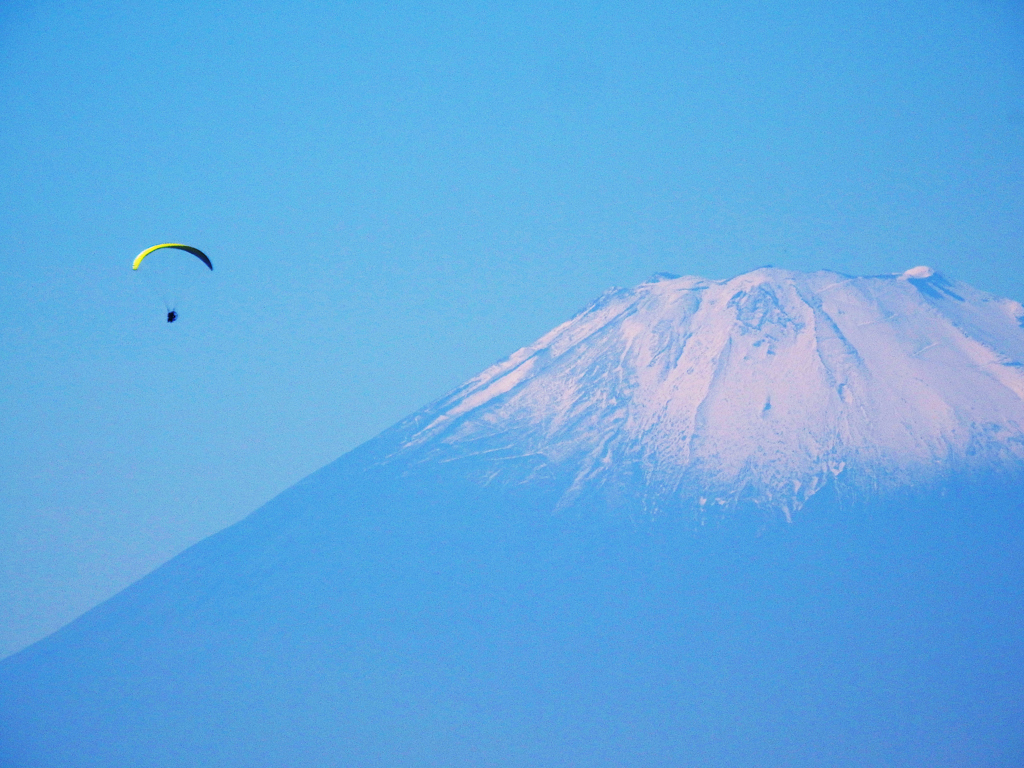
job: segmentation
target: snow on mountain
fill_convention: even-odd
[[[956,472],[1022,466],[1024,455],[1024,306],[949,280],[927,267],[915,267],[900,275],[852,277],[828,271],[803,273],[765,267],[724,281],[661,275],[633,289],[611,289],[578,315],[389,431],[394,449],[385,461],[467,461],[482,482],[518,484],[545,477],[564,478],[563,506],[594,489],[645,488],[641,503],[648,512],[684,504],[704,519],[746,501],[789,518],[809,498],[829,482],[869,491],[904,486]]]
[[[60,631],[0,663],[0,765],[30,768],[349,766],[439,766],[740,767],[1024,766],[1024,482],[997,472],[1023,466],[1024,309],[918,267],[899,276],[862,277],[763,269],[725,281],[661,277],[630,290],[611,290],[582,313],[444,398],[293,486],[242,521],[198,544]],[[831,486],[798,523],[759,537],[766,516],[782,521],[820,489]],[[693,536],[698,518],[711,528]]]

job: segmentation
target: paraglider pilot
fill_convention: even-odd
[[[177,318],[177,312],[173,310],[167,313],[167,323],[174,323]]]

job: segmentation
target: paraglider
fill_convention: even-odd
[[[213,265],[207,255],[195,247],[179,243],[164,243],[147,248],[136,256],[132,265],[132,270],[139,271],[144,262],[152,253],[168,248],[171,252],[147,262],[140,272],[164,303],[167,311],[167,323],[173,323],[179,318],[176,306],[198,274],[205,272],[202,265],[212,271]],[[174,256],[173,251],[183,252]]]

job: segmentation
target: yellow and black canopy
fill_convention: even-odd
[[[153,246],[142,251],[135,259],[132,266],[133,270],[137,270],[145,257],[156,250],[168,248],[180,250],[191,254],[199,258],[211,271],[213,268],[212,263],[206,255],[198,249],[188,245],[177,243],[167,243]]]

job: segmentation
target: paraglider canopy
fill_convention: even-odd
[[[188,245],[176,243],[167,243],[153,246],[142,251],[135,259],[132,266],[133,270],[137,270],[145,257],[156,250],[170,248],[187,252],[197,257],[211,270],[213,269],[212,263],[206,255],[198,249]]]

